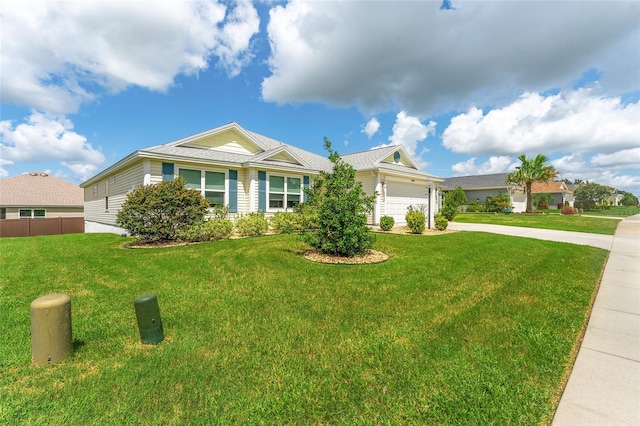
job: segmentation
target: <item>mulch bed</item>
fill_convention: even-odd
[[[309,250],[305,252],[304,257],[308,260],[315,262],[329,264],[347,264],[351,265],[356,264],[367,264],[380,263],[386,261],[390,257],[386,254],[375,250],[369,250],[363,255],[358,255],[351,257],[332,255],[322,253],[318,250]]]

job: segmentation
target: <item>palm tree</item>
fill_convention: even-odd
[[[531,188],[533,182],[548,182],[558,176],[558,173],[553,166],[547,164],[547,157],[539,153],[535,158],[527,157],[523,154],[517,158],[521,161],[521,165],[516,167],[514,171],[507,174],[507,183],[522,185],[525,187],[526,199],[526,213],[533,213]]]

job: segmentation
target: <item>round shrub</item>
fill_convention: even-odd
[[[435,217],[435,226],[437,230],[444,231],[448,226],[448,222],[447,218],[443,215],[438,213]]]
[[[380,219],[380,228],[384,231],[388,231],[392,229],[395,223],[394,218],[390,216],[382,216]]]
[[[566,205],[567,206],[563,206],[561,212],[564,215],[573,215],[578,213],[577,209],[576,209],[573,207]]]
[[[441,211],[444,216],[449,220],[453,220],[455,217],[457,213],[457,207],[450,205],[445,205],[442,209]]]
[[[251,212],[246,214],[243,214],[236,218],[235,227],[238,233],[243,236],[257,236],[264,235],[267,231],[269,227],[269,222],[265,217],[264,212]]]
[[[209,205],[208,201],[198,191],[186,188],[186,182],[181,176],[171,181],[165,181],[154,184],[139,186],[127,194],[126,200],[116,217],[116,224],[127,230],[131,234],[144,241],[173,241],[183,231],[198,223],[203,221]]]
[[[417,211],[412,211],[407,213],[405,217],[408,226],[412,233],[417,234],[421,234],[425,229],[426,217],[424,213]]]

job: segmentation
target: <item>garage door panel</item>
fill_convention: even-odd
[[[408,206],[411,205],[416,206],[421,204],[426,205],[428,204],[427,188],[420,185],[416,185],[397,183],[388,183],[386,194],[386,215],[393,217],[396,223],[405,223],[405,218]]]

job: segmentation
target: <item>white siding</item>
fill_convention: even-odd
[[[249,174],[247,169],[238,169],[238,185],[237,189],[238,197],[238,213],[244,213],[249,212],[249,189],[250,185],[249,178]]]
[[[375,194],[375,176],[370,172],[366,172],[364,173],[360,173],[356,174],[355,179],[362,183],[362,187],[365,193],[369,196]],[[372,224],[374,223],[374,213],[372,210],[367,216],[367,223]],[[382,196],[379,193],[378,196]]]
[[[121,208],[122,204],[126,199],[126,193],[143,183],[143,164],[142,160],[121,171],[111,174],[93,185],[89,186],[84,189],[85,199],[85,218],[87,221],[111,225],[115,225],[116,214]],[[108,209],[106,209],[106,198],[108,195]]]
[[[164,162],[160,161],[152,160],[150,163],[150,184],[155,184],[161,182],[163,177],[162,172],[162,163]]]

